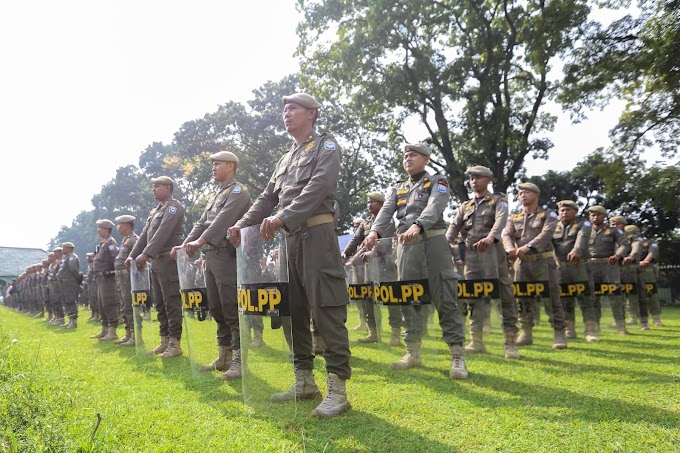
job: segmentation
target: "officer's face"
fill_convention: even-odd
[[[559,208],[559,216],[561,220],[564,224],[570,224],[576,219],[576,215],[577,211],[574,209],[570,207],[566,206],[563,206]]]
[[[283,112],[283,119],[286,129],[289,134],[294,135],[296,132],[305,131],[311,127],[316,116],[317,109],[308,109],[298,104],[290,102],[285,104]]]
[[[414,175],[423,171],[424,171],[426,166],[429,161],[429,157],[414,151],[408,151],[403,154],[403,166],[409,175]]]
[[[55,261],[55,255],[52,253],[51,252],[48,256],[48,263],[51,264]]]
[[[589,218],[592,224],[598,226],[602,225],[604,222],[606,215],[601,213],[590,212],[589,214]]]
[[[110,234],[110,230],[106,228],[101,227],[97,227],[97,234],[102,238],[107,238]]]
[[[367,204],[367,208],[370,213],[374,215],[376,215],[380,210],[383,204],[384,203],[374,200],[368,200]]]
[[[163,201],[169,199],[172,193],[169,185],[165,184],[154,183],[152,187],[152,191],[155,199],[159,201]]]
[[[62,259],[63,257],[63,252],[59,251],[61,252],[54,252],[55,254],[55,261],[58,261]]]
[[[529,190],[521,189],[518,193],[518,197],[523,206],[527,206],[531,205],[538,200],[539,194],[535,192]]]
[[[233,163],[229,162],[217,161],[213,161],[212,168],[212,175],[214,180],[220,183],[225,182],[230,176],[230,171],[233,167]]]
[[[625,227],[625,224],[613,221],[611,221],[609,225],[613,228],[619,229],[623,231]]]
[[[486,190],[491,180],[491,177],[485,176],[473,175],[469,175],[469,183],[474,192]]]
[[[63,254],[68,255],[73,251],[73,248],[69,247],[63,247]]]

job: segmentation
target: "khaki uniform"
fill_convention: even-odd
[[[651,283],[657,284],[658,270],[659,248],[657,242],[643,238],[641,250],[641,260],[650,257],[652,262],[645,268],[640,268],[640,276],[642,284]],[[644,289],[641,293],[640,306],[640,320],[647,323],[650,312],[654,320],[660,323],[661,309],[657,293],[647,293]]]
[[[457,306],[457,280],[460,276],[455,272],[445,235],[446,224],[442,218],[451,196],[445,176],[423,172],[396,185],[386,200],[371,229],[381,237],[389,237],[391,220],[395,212],[397,219],[397,234],[405,233],[417,220],[422,226],[422,233],[416,242],[411,244],[399,244],[397,248],[398,272],[400,279],[417,279],[427,277],[432,301],[438,313],[444,341],[450,346],[461,345],[465,340],[463,321]],[[427,316],[426,306],[406,306],[401,308],[405,326],[404,340],[409,343],[420,344],[425,331]],[[422,268],[425,261],[426,269]]]
[[[64,254],[62,265],[60,266],[56,276],[60,286],[64,309],[70,320],[77,320],[78,314],[77,299],[79,288],[80,269],[79,258],[74,252],[68,255]]]
[[[50,299],[55,319],[60,319],[64,317],[63,295],[57,275],[62,265],[63,260],[55,260],[48,269],[48,279],[50,291]]]
[[[554,210],[539,208],[534,212],[528,213],[524,211],[510,216],[503,233],[503,242],[506,252],[531,243],[532,247],[524,257],[515,261],[514,266],[514,282],[548,281],[550,292],[550,304],[543,298],[545,308],[550,317],[555,331],[560,332],[566,328],[564,310],[560,301],[559,278],[554,257],[554,249],[552,240],[558,221],[558,217]],[[532,298],[518,298],[519,306],[519,323],[523,330],[533,328],[533,313]]]
[[[160,203],[151,212],[142,231],[129,256],[135,259],[143,253],[149,256],[152,262],[151,271],[151,283],[154,303],[157,311],[161,337],[169,337],[180,339],[182,331],[182,312],[179,288],[179,279],[176,262],[170,257],[171,248],[182,244],[182,231],[184,219],[184,207],[175,199],[173,198],[164,203]]]
[[[201,248],[205,254],[205,283],[210,314],[217,324],[217,346],[226,346],[235,351],[240,350],[240,339],[237,296],[237,273],[236,250],[225,238],[228,228],[232,227],[248,210],[252,203],[247,188],[233,178],[222,185],[207,205],[202,215],[185,240],[186,243],[202,238],[208,243]]]
[[[614,284],[620,288],[621,278],[620,280],[619,264],[609,265],[608,258],[612,256],[617,255],[622,258],[628,255],[631,249],[629,241],[624,232],[615,228],[604,226],[598,230],[593,228],[589,242],[590,267],[591,273],[596,289],[603,283]],[[625,330],[625,322],[622,298],[621,294],[610,296],[612,312],[615,321],[619,329]],[[602,296],[595,296],[595,310],[596,320],[599,324],[601,317],[601,300]]]
[[[101,309],[97,296],[97,289],[96,285],[94,269],[93,264],[90,263],[88,266],[88,272],[86,277],[88,284],[88,293],[92,315],[92,319],[94,319],[96,315],[100,315]]]
[[[288,267],[295,370],[312,370],[314,360],[310,322],[311,317],[325,345],[326,370],[344,380],[351,377],[349,341],[346,327],[348,298],[343,267],[335,231],[334,216],[336,209],[335,196],[340,165],[340,149],[332,135],[313,132],[299,145],[293,144],[290,151],[278,161],[275,171],[266,188],[245,216],[237,222],[236,227],[245,227],[258,224],[273,212],[275,207],[281,207],[276,215],[283,223],[287,236]]]
[[[53,311],[50,293],[49,276],[49,268],[43,268],[40,274],[40,284],[42,296],[44,307],[48,315],[48,319],[52,317]]]
[[[466,279],[498,279],[500,284],[503,327],[505,332],[517,333],[517,309],[512,290],[512,279],[509,272],[507,256],[502,243],[502,231],[507,222],[508,214],[508,203],[507,196],[502,193],[491,193],[479,199],[475,198],[469,200],[460,206],[446,234],[448,242],[453,243],[460,232],[464,241],[464,274]],[[484,320],[489,316],[490,306],[490,300],[474,300],[469,302],[471,309],[470,329],[476,333],[481,332]],[[474,243],[491,235],[494,239],[494,243],[483,254],[473,248]]]
[[[636,287],[634,291],[623,295],[623,297],[627,302],[624,307],[630,316],[632,320],[635,324],[640,317],[639,297],[641,292],[640,282],[639,267],[638,263],[642,260],[642,247],[643,239],[641,235],[637,233],[625,233],[631,245],[631,250],[628,256],[635,260],[630,264],[623,264],[620,268],[621,284],[634,284]]]
[[[118,313],[119,300],[116,287],[114,262],[118,251],[117,243],[114,238],[109,236],[98,244],[94,258],[93,267],[97,289],[97,299],[100,307],[101,323],[102,327],[117,327],[119,322]]]
[[[130,235],[126,236],[123,240],[114,261],[115,276],[119,305],[119,313],[123,320],[126,330],[131,333],[134,329],[134,326],[130,275],[125,266],[125,261],[128,257],[138,239],[138,235],[133,231]],[[141,322],[140,318],[137,322]]]

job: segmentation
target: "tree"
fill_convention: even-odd
[[[433,146],[437,154],[431,165],[448,175],[454,195],[463,200],[467,199],[464,172],[467,166],[479,164],[489,166],[495,174],[495,188],[503,192],[522,174],[525,157],[544,158],[553,144],[543,135],[554,127],[555,117],[541,111],[544,102],[556,94],[557,84],[548,79],[552,61],[569,50],[578,35],[578,26],[586,20],[589,10],[585,0],[530,0],[525,2],[460,0],[421,0],[368,2],[359,0],[332,0],[298,1],[305,18],[298,26],[299,52],[302,57],[303,84],[357,106],[359,119],[366,124],[376,124],[376,129],[389,136],[393,149],[406,138],[402,129],[407,118],[417,117],[428,133],[422,138]]]
[[[589,23],[584,27],[587,31],[582,43],[574,52],[574,61],[564,67],[565,89],[560,98],[571,110],[576,118],[583,119],[587,108],[597,107],[604,108],[613,99],[622,99],[627,103],[617,125],[610,133],[616,152],[632,155],[644,148],[655,144],[659,146],[665,156],[670,157],[676,154],[680,138],[680,72],[678,66],[680,52],[680,0],[639,0],[640,14],[636,18],[629,14],[614,22],[606,29],[596,23]],[[631,1],[612,1],[608,5],[615,8],[628,7]]]

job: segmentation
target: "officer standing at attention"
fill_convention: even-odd
[[[260,231],[264,240],[271,240],[278,229],[283,229],[287,237],[288,264],[295,376],[295,385],[285,392],[274,394],[271,400],[278,402],[317,398],[320,394],[313,377],[314,359],[310,321],[312,317],[324,343],[328,388],[328,395],[310,415],[327,418],[335,417],[351,407],[346,395],[346,380],[351,377],[349,340],[346,326],[348,298],[344,271],[335,230],[334,215],[338,206],[335,197],[340,167],[340,148],[331,134],[318,134],[314,129],[320,105],[315,98],[303,92],[283,97],[283,120],[286,130],[295,139],[291,150],[278,161],[275,171],[266,188],[245,216],[229,229],[229,237],[235,247],[240,244],[240,228],[261,224]],[[277,206],[281,207],[275,216],[270,216]]]
[[[624,311],[628,313],[629,319],[625,322],[630,325],[637,325],[640,317],[639,295],[641,289],[638,284],[640,280],[638,263],[642,260],[642,244],[643,240],[639,232],[629,231],[625,230],[629,222],[622,216],[615,216],[609,219],[610,226],[619,230],[624,231],[631,245],[631,251],[623,260],[620,269],[621,284],[632,284],[636,286],[635,291],[622,294],[622,298],[624,298]]]
[[[123,346],[135,346],[134,321],[134,314],[132,304],[131,284],[130,275],[125,265],[125,261],[128,257],[138,238],[137,234],[134,231],[134,225],[135,217],[131,215],[122,215],[115,218],[117,231],[123,238],[114,262],[116,281],[116,287],[118,295],[119,307],[119,312],[125,325],[126,334],[122,339],[113,343]]]
[[[657,265],[659,257],[659,250],[658,243],[652,240],[643,237],[641,253],[642,259],[639,264],[641,271],[640,279],[642,284],[656,284],[658,271]],[[648,317],[651,312],[654,326],[662,327],[663,325],[661,318],[661,308],[657,293],[644,290],[641,293],[640,312],[641,330],[649,330]],[[640,233],[639,228],[633,224],[625,227],[636,233]]]
[[[50,322],[51,325],[59,326],[64,325],[64,315],[63,296],[60,283],[57,276],[63,264],[63,247],[56,247],[53,249],[54,257],[54,261],[49,269],[48,277],[52,306],[54,314],[52,319]]]
[[[53,317],[53,311],[50,293],[49,276],[49,267],[53,264],[54,260],[54,253],[50,252],[48,255],[48,259],[43,261],[43,270],[41,274],[41,284],[43,301],[45,309],[47,313],[46,322],[50,322]]]
[[[444,340],[448,346],[451,358],[449,377],[453,379],[465,379],[469,376],[465,365],[463,344],[465,337],[462,317],[456,305],[458,275],[455,271],[445,235],[446,225],[443,219],[443,213],[449,203],[450,195],[447,179],[442,175],[432,175],[425,170],[430,159],[431,149],[425,144],[405,144],[403,151],[403,166],[410,177],[395,186],[378,215],[366,240],[367,247],[372,251],[380,237],[390,237],[392,215],[397,214],[398,260],[399,277],[404,279],[404,274],[412,271],[407,263],[426,263],[431,298],[437,310]],[[420,353],[426,319],[416,319],[427,315],[423,307],[407,307],[404,309],[406,354],[401,360],[391,364],[394,368],[403,370],[422,365]],[[424,241],[424,248],[410,246]]]
[[[588,282],[589,295],[578,295],[578,299],[581,309],[585,326],[586,342],[599,341],[597,330],[594,307],[594,290],[590,284],[587,267],[588,255],[588,247],[592,226],[590,221],[577,219],[578,207],[573,200],[563,200],[558,203],[559,221],[552,238],[561,283],[581,283]],[[575,319],[575,297],[561,297],[561,301],[564,308],[567,321],[566,335],[568,339],[576,338]]]
[[[95,253],[89,252],[86,254],[87,266],[88,264],[86,279],[88,286],[88,295],[90,302],[91,315],[88,321],[93,321],[97,322],[101,321],[99,303],[97,296],[93,261]]]
[[[136,265],[139,270],[145,269],[148,259],[152,260],[151,281],[153,295],[162,343],[151,352],[166,358],[181,356],[183,352],[180,343],[182,331],[182,310],[180,298],[179,279],[176,263],[170,255],[171,249],[182,243],[182,231],[184,220],[184,207],[173,197],[174,181],[165,175],[151,180],[154,197],[159,203],[151,212],[138,239],[125,263],[127,268],[131,265]]]
[[[517,325],[517,309],[512,290],[512,281],[507,263],[507,256],[502,243],[502,232],[508,217],[508,197],[502,193],[489,193],[488,186],[493,177],[492,170],[483,166],[474,166],[467,169],[470,185],[474,193],[474,197],[461,205],[447,232],[447,240],[454,245],[458,239],[459,233],[463,233],[464,245],[464,274],[466,279],[499,279],[503,325],[505,340],[505,357],[509,359],[519,359],[520,355],[516,345]],[[483,341],[483,325],[490,313],[490,301],[481,299],[471,301],[470,333],[471,341],[465,348],[467,352],[486,352],[486,347]]]
[[[101,239],[100,243],[96,246],[96,250],[93,262],[93,268],[97,289],[97,300],[99,305],[101,318],[101,332],[90,337],[104,341],[117,340],[118,338],[116,331],[118,324],[118,296],[116,288],[114,263],[118,250],[117,241],[110,235],[114,227],[113,222],[107,219],[101,219],[96,221],[97,229],[97,233]]]
[[[240,338],[237,295],[237,273],[236,250],[225,238],[227,230],[235,224],[247,211],[252,204],[247,188],[235,179],[239,161],[236,155],[226,150],[211,155],[213,179],[219,184],[219,188],[206,207],[202,215],[180,247],[173,248],[173,258],[178,249],[185,248],[187,255],[192,256],[201,248],[205,255],[204,270],[209,312],[217,325],[217,337],[218,357],[211,363],[201,367],[201,371],[224,370],[221,379],[228,380],[240,379],[242,375],[240,349]],[[262,330],[255,328],[255,336],[262,338]]]
[[[523,208],[521,212],[513,215],[508,220],[503,233],[503,243],[510,260],[514,262],[514,282],[549,281],[550,305],[543,299],[547,311],[551,316],[554,332],[553,349],[567,349],[567,340],[565,334],[565,314],[560,299],[559,279],[552,240],[558,221],[558,216],[553,210],[540,208],[538,204],[540,189],[535,184],[527,182],[518,184],[518,196]],[[519,320],[521,331],[517,341],[518,345],[533,345],[533,330],[532,298],[519,298]]]
[[[367,208],[370,215],[369,219],[362,221],[356,229],[354,235],[345,248],[342,254],[342,258],[354,257],[350,262],[359,277],[358,283],[367,283],[365,268],[364,264],[367,260],[376,250],[369,252],[362,243],[369,233],[377,215],[384,204],[385,198],[381,192],[372,192],[367,194]],[[378,343],[378,336],[374,308],[372,299],[362,300],[363,308],[360,312],[365,318],[360,321],[368,326],[369,333],[367,337],[357,340],[361,343]],[[401,336],[401,311],[396,307],[388,307],[388,314],[389,322],[391,329],[391,335],[390,346],[401,346],[400,340]],[[395,230],[393,219],[388,237],[394,236]],[[381,259],[376,254],[375,259]]]
[[[80,284],[79,280],[81,276],[79,258],[74,252],[75,245],[69,241],[62,244],[63,252],[63,262],[57,274],[57,278],[61,287],[64,308],[69,318],[69,323],[62,326],[65,328],[72,329],[77,328],[78,309],[77,304],[77,298]]]
[[[630,242],[623,231],[606,225],[607,210],[602,206],[597,205],[589,208],[589,218],[593,226],[589,243],[590,269],[596,290],[601,283],[612,284],[616,286],[618,294],[610,294],[609,298],[613,315],[618,332],[622,335],[629,335],[625,325],[623,302],[620,293],[620,274],[619,267],[620,263],[631,251]],[[596,319],[599,328],[601,316],[601,295],[597,295],[595,302],[595,309]]]

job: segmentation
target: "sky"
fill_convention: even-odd
[[[0,2],[0,196],[5,207],[0,222],[0,246],[44,248],[64,224],[68,226],[80,211],[92,209],[90,199],[114,176],[117,167],[138,163],[139,154],[154,141],[170,142],[181,124],[215,110],[217,106],[231,100],[244,102],[252,98],[252,90],[269,80],[276,80],[297,71],[295,27],[299,19],[294,0],[194,1],[155,0],[110,2],[74,0],[59,2],[47,0]],[[603,112],[592,112],[588,120],[575,126],[555,105],[548,108],[560,117],[551,138],[555,144],[548,161],[527,161],[528,175],[540,174],[549,169],[566,171],[588,153],[609,143],[607,132],[615,123],[622,106],[615,103]]]

